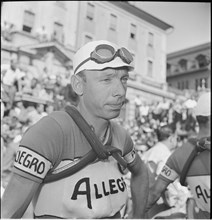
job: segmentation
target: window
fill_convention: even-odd
[[[208,79],[206,76],[205,78],[201,78],[199,81],[199,84],[200,88],[208,88]]]
[[[87,35],[85,35],[84,43],[86,44],[87,43],[93,40],[93,38],[91,36]]]
[[[195,79],[195,88],[197,92],[198,90],[208,88],[208,79],[206,76],[205,78]]]
[[[112,14],[110,16],[110,29],[114,31],[116,31],[117,25],[117,16]]]
[[[199,68],[202,68],[208,65],[208,63],[207,59],[205,55],[200,54],[200,55],[197,56],[196,59],[197,60],[199,64]]]
[[[153,47],[154,43],[154,34],[150,32],[148,34],[148,45],[151,47]]]
[[[182,71],[186,71],[187,69],[187,60],[185,59],[181,59],[179,62],[179,64],[181,68]]]
[[[30,33],[31,33],[32,29],[34,24],[35,14],[29,11],[24,11],[24,12],[23,29],[22,27],[23,31]]]
[[[148,73],[147,71],[148,76],[152,77],[153,75],[153,62],[150,60],[148,60],[148,71],[147,69]]]
[[[63,25],[57,22],[54,22],[54,27],[53,36],[53,40],[58,40],[60,42],[64,41],[63,40]]]
[[[167,63],[167,70],[170,71],[171,69],[171,64]]]
[[[199,85],[198,81],[200,80],[196,79],[195,80],[195,89],[197,92],[198,88],[198,83]]]
[[[136,36],[136,25],[132,24],[131,23],[131,27],[130,38],[134,40],[135,40]]]
[[[180,82],[182,83],[181,87],[183,91],[184,89],[184,81]]]
[[[190,60],[190,69],[195,69],[197,66],[196,60]]]
[[[178,82],[178,88],[180,91],[181,85],[180,87],[180,82]]]
[[[189,81],[187,79],[185,83],[187,83],[185,85],[185,89],[189,89]]]
[[[87,13],[86,18],[91,21],[94,19],[94,10],[95,8],[93,7],[95,6],[90,3],[88,3],[87,6]]]
[[[208,77],[204,78],[205,82],[205,88],[208,88],[208,78],[206,78]]]

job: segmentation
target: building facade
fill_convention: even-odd
[[[9,63],[11,59],[17,59],[23,68],[27,68],[29,66],[36,69],[42,75],[43,69],[47,69],[50,74],[63,74],[66,70],[66,65],[71,65],[73,54],[75,51],[77,18],[78,2],[64,2],[56,1],[32,2],[27,1],[27,2],[2,2],[1,25],[1,63]]]
[[[1,49],[1,63],[9,63],[12,58],[16,57],[23,66],[30,66],[36,69],[41,74],[45,68],[49,74],[65,74],[68,66],[71,74],[72,72],[72,58],[75,51],[81,46],[89,41],[102,39],[111,41],[130,50],[134,58],[134,64],[135,70],[130,74],[131,78],[129,82],[127,97],[128,103],[125,110],[130,117],[133,117],[134,105],[133,101],[136,96],[148,101],[167,99],[175,99],[175,94],[167,91],[166,76],[166,40],[168,32],[174,28],[172,26],[141,10],[125,1],[38,1],[28,2],[3,2],[1,12],[2,32],[1,39],[2,44]]]
[[[193,47],[178,51],[167,55],[167,82],[169,87],[177,89],[183,91],[187,90],[194,91],[199,91],[203,89],[207,89],[211,88],[211,72],[208,66],[211,59],[211,43],[206,43]]]

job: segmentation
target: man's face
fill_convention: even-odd
[[[83,99],[85,106],[89,113],[96,117],[104,119],[111,119],[117,117],[120,113],[121,108],[123,105],[125,100],[127,87],[127,81],[129,77],[127,69],[123,68],[115,69],[109,68],[104,70],[98,71],[86,71],[85,73],[86,77],[86,81],[83,88]]]

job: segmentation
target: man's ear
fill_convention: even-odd
[[[76,94],[77,92],[77,95],[82,96],[83,94],[83,79],[81,77],[74,75],[72,75],[71,80],[71,84],[73,89]]]

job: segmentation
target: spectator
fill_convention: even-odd
[[[43,103],[38,103],[36,108],[39,115],[40,115],[40,119],[45,116],[47,115],[47,114],[44,109],[45,107]]]
[[[141,98],[137,95],[134,101],[135,105],[135,119],[138,121],[140,121],[140,107],[142,103],[141,100]]]
[[[35,124],[37,122],[43,117],[41,113],[40,114],[40,110],[41,112],[43,108],[38,104],[34,104],[36,105],[31,105],[27,107],[28,115],[29,121],[30,119],[31,124]],[[39,112],[38,111],[37,109],[39,109]]]
[[[46,106],[46,113],[49,114],[55,110],[54,105],[52,103],[48,102]]]
[[[36,35],[40,42],[48,42],[49,41],[48,36],[48,34],[44,25],[43,24],[41,28],[38,28],[37,32],[36,30]]]
[[[10,65],[1,65],[2,83],[3,88],[5,92],[9,95],[10,101],[12,102],[14,101],[15,93],[19,91],[20,91],[20,82],[21,78],[25,76],[25,73],[19,70],[18,63],[16,59],[12,59]]]
[[[147,117],[149,112],[149,107],[146,102],[147,101],[143,101],[140,106],[139,108],[140,112],[140,117],[143,117],[144,119],[145,121]]]
[[[165,125],[158,128],[157,131],[158,142],[152,148],[148,150],[143,154],[142,158],[146,163],[149,169],[149,187],[151,191],[151,189],[155,183],[157,178],[166,162],[169,157],[176,148],[177,144],[177,136],[173,127],[173,125]],[[183,188],[176,182],[169,186],[165,192],[161,196],[157,203],[154,204],[148,212],[148,218],[152,218],[158,216],[160,216],[161,212],[166,213],[166,215],[170,215],[171,209],[175,208],[175,212],[184,211],[185,216],[185,206],[183,211],[181,208],[181,199],[179,203],[179,194],[181,198],[182,196],[179,192],[187,190]],[[183,201],[185,205],[186,197]]]
[[[6,21],[5,20],[1,26],[2,27],[1,30],[1,35],[3,39],[7,41],[11,41],[12,39],[12,35],[11,35],[14,30],[14,24],[10,23]]]
[[[19,116],[21,113],[21,112],[25,110],[25,108],[21,99],[21,97],[16,97],[16,98],[13,104],[13,108],[18,118]]]

